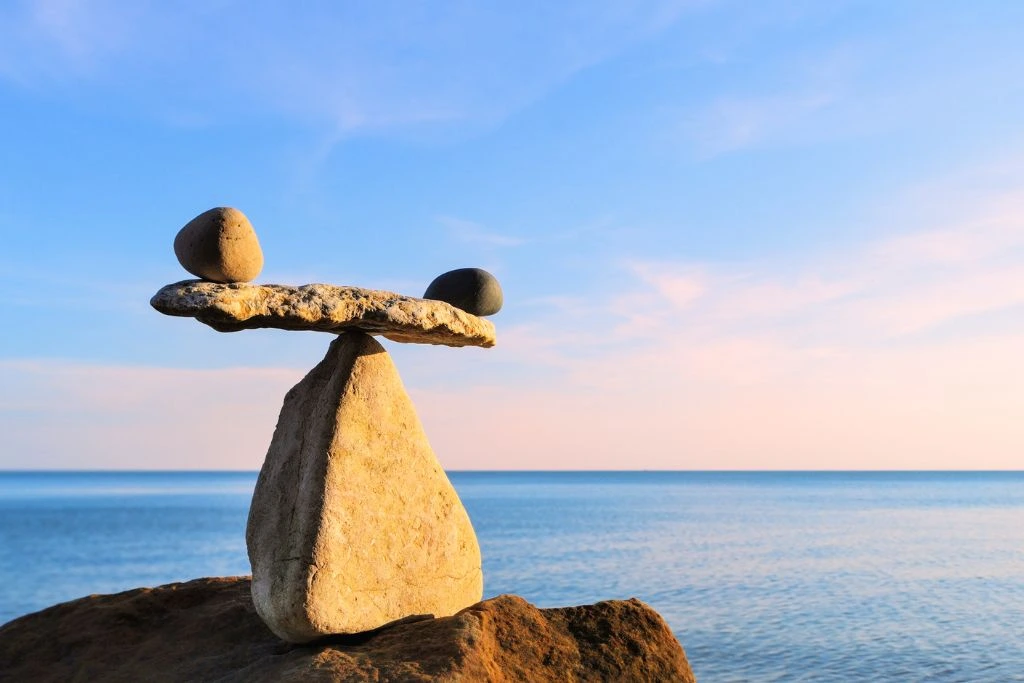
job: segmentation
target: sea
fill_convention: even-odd
[[[991,682],[1024,681],[1024,472],[449,472],[449,476],[469,512],[481,544],[486,596],[513,592],[543,607],[584,604],[606,599],[637,597],[655,608],[675,631],[700,681],[934,681]],[[68,599],[202,577],[250,573],[243,534],[256,472],[0,472],[0,623]]]

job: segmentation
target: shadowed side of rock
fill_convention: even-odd
[[[323,681],[695,681],[681,646],[658,614],[639,601],[609,601],[581,607],[539,609],[514,596],[502,596],[474,605],[451,617],[403,622],[370,633],[335,637],[328,641],[299,646],[289,645],[276,638],[254,612],[248,577],[198,579],[185,583],[83,598],[28,615],[0,627],[0,680],[27,681]]]

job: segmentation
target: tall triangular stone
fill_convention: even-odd
[[[306,642],[327,634],[363,632],[412,614],[449,615],[483,598],[480,549],[466,511],[434,455],[396,369],[385,349],[365,333],[340,334],[322,361],[287,394],[254,494],[247,527],[247,545],[253,572],[252,595],[258,613],[275,634],[290,642]]]

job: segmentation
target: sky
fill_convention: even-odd
[[[250,217],[265,253],[261,283],[358,285],[419,296],[436,274],[473,265],[495,273],[506,294],[493,350],[387,343],[442,465],[455,469],[1022,469],[1024,457],[1024,2],[781,1],[335,2],[282,3],[242,1],[13,0],[0,4],[0,434],[0,469],[259,469],[285,393],[325,354],[330,335],[267,330],[220,334],[190,319],[162,317],[147,302],[162,285],[189,278],[173,256],[173,237],[190,218],[214,206],[234,206]]]

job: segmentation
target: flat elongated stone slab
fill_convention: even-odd
[[[441,301],[426,300],[385,291],[324,284],[296,286],[242,283],[219,283],[197,280],[187,280],[162,287],[149,302],[156,310],[167,315],[193,317],[216,330],[226,332],[260,328],[320,331],[334,333],[357,331],[383,336],[397,342],[489,347],[495,344],[495,329],[492,323]]]
[[[333,342],[324,359],[286,395],[274,435],[255,488],[247,526],[247,546],[253,574],[252,594],[257,611],[274,634],[293,643],[306,642],[330,634],[358,633],[416,614],[450,615],[482,599],[481,553],[469,517],[434,454],[390,356],[370,335],[346,332]]]

